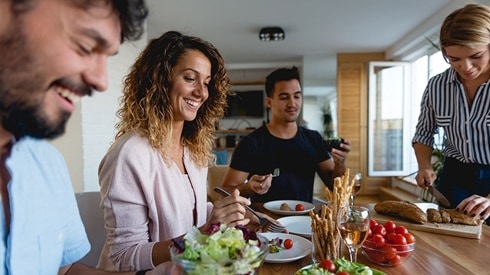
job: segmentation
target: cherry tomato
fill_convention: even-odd
[[[373,219],[371,219],[370,222],[370,229],[374,230],[375,226],[378,225],[377,221]]]
[[[385,237],[387,242],[390,243],[394,243],[395,236],[397,235],[396,233],[392,232],[388,233]]]
[[[404,226],[396,226],[395,229],[395,233],[400,234],[404,234],[408,233],[407,227],[406,229]]]
[[[350,273],[345,271],[340,272],[336,273],[336,275],[350,275]]]
[[[363,245],[365,249],[372,250],[378,249],[377,248],[375,244],[372,239],[369,239],[365,241]]]
[[[385,259],[390,259],[394,258],[397,254],[397,250],[393,247],[389,245],[384,245],[386,246],[381,247],[381,250],[380,248],[382,254]]]
[[[396,228],[396,224],[392,221],[388,221],[384,224],[385,230],[386,228],[387,233],[394,232],[395,228]]]
[[[398,265],[401,261],[401,257],[398,255],[397,255],[393,258],[388,260],[389,264],[394,265]]]
[[[407,244],[411,244],[415,242],[415,238],[411,233],[408,233],[404,234],[404,235],[406,239]]]
[[[283,245],[285,249],[289,249],[293,247],[293,243],[292,239],[285,239]]]
[[[368,252],[370,258],[376,263],[382,263],[386,260],[385,259],[381,253],[376,251],[372,251],[374,252]]]
[[[300,203],[298,203],[297,205],[296,203],[295,210],[298,211],[303,211],[304,210],[304,206]]]
[[[376,247],[381,247],[385,245],[385,239],[382,234],[374,233],[372,237],[372,241]]]
[[[411,252],[409,250],[409,246],[407,245],[401,245],[396,248],[397,252],[398,250],[398,255],[401,257],[405,257],[411,254]]]
[[[335,273],[336,271],[336,267],[334,262],[330,260],[326,259],[325,259],[320,262],[319,267],[320,267],[328,271],[328,272]]]
[[[380,235],[385,236],[387,232],[386,231],[385,227],[383,225],[379,224],[378,225],[377,224],[373,230],[373,234],[382,234]]]
[[[396,234],[393,239],[393,244],[402,245],[406,245],[407,243],[407,241],[404,235],[400,234]]]

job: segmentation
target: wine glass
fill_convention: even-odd
[[[341,236],[349,250],[350,259],[353,263],[357,261],[357,252],[359,247],[360,247],[367,237],[369,229],[370,219],[369,211],[367,208],[359,206],[352,206],[348,205],[340,208],[338,212],[337,221],[337,227],[340,232]]]
[[[358,193],[361,187],[361,177],[362,179],[361,173],[356,173],[354,177],[354,181],[353,190],[351,194],[350,195],[350,205],[353,206],[355,198],[357,191]]]

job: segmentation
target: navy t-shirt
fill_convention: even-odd
[[[263,175],[272,173],[275,168],[280,168],[280,176],[272,179],[272,186],[266,194],[254,194],[251,198],[252,202],[266,202],[276,200],[298,200],[312,202],[313,198],[313,189],[315,173],[319,163],[332,157],[326,148],[324,139],[318,132],[299,126],[297,134],[292,139],[282,139],[271,135],[266,126],[263,126],[241,139],[234,151],[231,160],[230,167],[241,171],[248,172],[251,176],[255,174]]]

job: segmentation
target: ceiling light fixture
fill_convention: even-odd
[[[259,35],[259,39],[262,41],[277,41],[284,40],[285,38],[285,34],[283,29],[279,27],[266,27],[261,29]]]

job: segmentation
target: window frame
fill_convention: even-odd
[[[399,171],[372,171],[373,159],[372,146],[370,136],[371,129],[368,122],[368,176],[400,176],[408,178],[414,177],[418,170],[418,166],[415,155],[413,151],[411,141],[415,133],[415,129],[417,124],[420,113],[420,107],[422,95],[430,78],[449,68],[449,64],[444,59],[441,52],[438,49],[432,48],[424,53],[415,57],[411,60],[404,62],[408,64],[409,76],[409,83],[412,83],[407,88],[407,92],[404,98],[404,107],[407,111],[403,113],[409,118],[404,121],[403,141],[404,145],[403,154],[403,168]],[[417,62],[422,62],[426,58],[425,64],[426,68],[422,69],[416,66]],[[443,140],[436,138],[434,147],[440,149],[443,145],[437,142]],[[384,64],[398,64],[403,61],[383,61]],[[368,111],[371,112],[372,105],[370,97],[368,94]],[[371,73],[370,72],[368,91],[372,89]],[[439,137],[444,135],[440,128]],[[423,70],[422,75],[416,72]],[[447,67],[442,65],[447,63]]]

